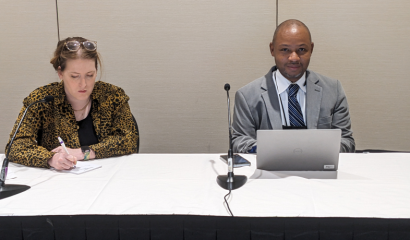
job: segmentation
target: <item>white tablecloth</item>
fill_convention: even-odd
[[[88,214],[184,214],[229,216],[222,197],[228,192],[217,185],[216,178],[218,174],[226,174],[227,166],[219,158],[219,154],[135,154],[132,155],[93,161],[103,166],[101,168],[78,175],[58,172],[54,170],[28,167],[12,163],[9,166],[17,177],[6,182],[10,184],[25,184],[32,187],[27,191],[0,201],[0,215],[65,215]],[[402,153],[379,153],[377,154],[340,154],[339,170],[335,172],[262,172],[256,169],[256,159],[254,155],[242,155],[252,163],[250,167],[235,168],[235,174],[248,175],[248,182],[241,188],[233,191],[229,200],[230,208],[235,216],[296,216],[319,217],[370,217],[393,218],[410,218],[410,154]]]

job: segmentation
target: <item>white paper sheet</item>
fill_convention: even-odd
[[[101,165],[94,163],[86,161],[77,161],[77,163],[76,168],[74,168],[70,170],[62,170],[57,172],[60,172],[77,174],[81,174],[86,172],[91,171],[95,169],[101,168]]]

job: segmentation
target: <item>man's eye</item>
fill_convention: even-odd
[[[78,76],[70,76],[73,78],[78,78],[80,76],[76,75]]]
[[[299,51],[302,52],[306,52],[306,49],[304,48],[300,48]]]
[[[92,78],[94,75],[88,75],[86,76]]]
[[[282,52],[286,52],[290,49],[286,48],[282,48],[281,50]]]

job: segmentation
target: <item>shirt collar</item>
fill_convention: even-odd
[[[290,84],[292,84],[292,82],[291,82],[282,75],[279,70],[276,70],[273,74],[273,81],[275,81],[275,75],[276,77],[276,83],[278,90],[278,94],[280,94],[287,90]],[[296,84],[298,84],[301,90],[305,93],[306,93],[306,72],[304,72],[304,73],[298,81],[296,81]]]

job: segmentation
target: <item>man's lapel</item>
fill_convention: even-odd
[[[270,125],[272,126],[272,129],[282,129],[282,124],[279,101],[276,88],[273,82],[272,73],[272,72],[276,70],[276,67],[273,67],[265,76],[265,81],[262,82],[261,87],[265,91],[261,94],[264,101],[267,113],[270,121]]]
[[[306,75],[306,85],[307,83],[306,90],[306,110],[305,108],[306,116],[307,128],[310,129],[316,129],[320,111],[320,108],[322,96],[322,89],[323,88],[316,84],[320,81],[319,80],[315,74],[307,70]]]

